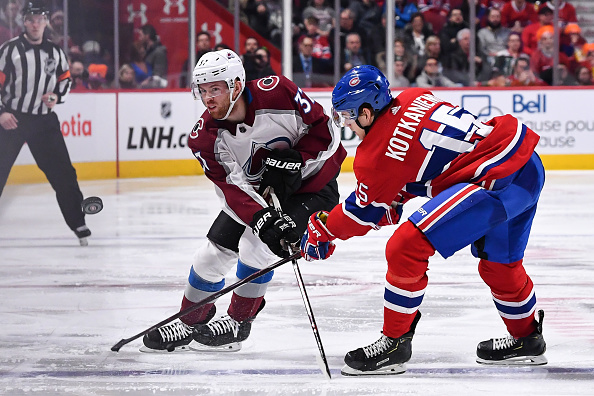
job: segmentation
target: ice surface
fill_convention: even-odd
[[[251,335],[239,353],[148,354],[139,352],[140,340],[133,341],[116,353],[109,350],[117,341],[134,335],[177,312],[194,252],[220,208],[211,184],[203,177],[112,180],[80,182],[85,196],[101,196],[105,210],[86,219],[93,233],[88,247],[80,247],[60,215],[54,194],[48,184],[7,186],[0,200],[0,394],[7,395],[302,395],[567,395],[594,395],[594,231],[594,172],[549,172],[524,263],[535,284],[539,308],[545,310],[544,332],[549,365],[529,368],[484,367],[475,363],[475,344],[484,339],[506,335],[487,288],[477,274],[477,262],[466,248],[447,260],[434,256],[430,261],[429,284],[421,310],[423,314],[413,342],[413,356],[404,375],[379,377],[344,377],[339,374],[345,352],[377,340],[381,331],[385,266],[383,255],[385,243],[392,231],[386,228],[346,242],[339,241],[335,254],[324,263],[299,262],[333,376],[332,381],[325,380],[316,363],[318,351],[290,263],[278,269],[267,294],[267,306],[254,323]],[[353,174],[344,174],[339,179],[343,197],[354,187]],[[410,214],[423,201],[417,199],[407,204],[405,214]],[[217,304],[223,314],[229,301],[226,295]]]

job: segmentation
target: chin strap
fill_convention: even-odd
[[[357,118],[355,121],[356,125],[365,131],[365,135],[367,135],[368,134],[371,127],[371,125],[370,125],[366,127],[362,126]]]

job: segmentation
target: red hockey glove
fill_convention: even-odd
[[[392,206],[387,210],[385,215],[380,220],[377,225],[381,227],[384,226],[394,225],[398,224],[403,212],[403,204],[397,204],[396,207]]]
[[[330,232],[325,225],[328,213],[323,211],[319,211],[311,215],[305,232],[301,240],[300,248],[302,257],[303,257],[308,261],[323,260],[329,257],[335,251],[335,244],[331,241],[336,238]]]

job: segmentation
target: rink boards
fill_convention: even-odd
[[[205,109],[202,103],[193,99],[190,93],[184,90],[162,91],[145,90],[141,91],[70,93],[65,104],[56,107],[64,137],[80,180],[203,174],[202,169],[186,146],[188,134]],[[452,103],[461,105],[484,120],[508,113],[517,117],[541,136],[538,150],[547,169],[594,169],[594,111],[590,108],[594,97],[594,89],[573,88],[559,89],[491,89],[433,89],[437,96]],[[31,154],[26,147],[21,151],[9,178],[9,183],[30,183],[46,181],[44,175],[39,171]],[[343,171],[351,171],[358,140],[349,129],[339,131],[349,156],[343,165]],[[331,90],[327,89],[304,90],[310,98],[320,103],[329,115],[331,106]]]

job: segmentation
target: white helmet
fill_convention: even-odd
[[[231,112],[236,101],[240,98],[245,86],[245,71],[240,57],[232,50],[225,49],[206,53],[199,59],[193,71],[192,86],[192,91],[196,100],[200,95],[195,94],[199,84],[208,83],[219,81],[225,81],[230,91],[230,106],[228,112],[222,119],[223,120],[227,118]],[[236,78],[241,81],[241,89],[240,93],[234,101],[233,98],[233,93]]]

